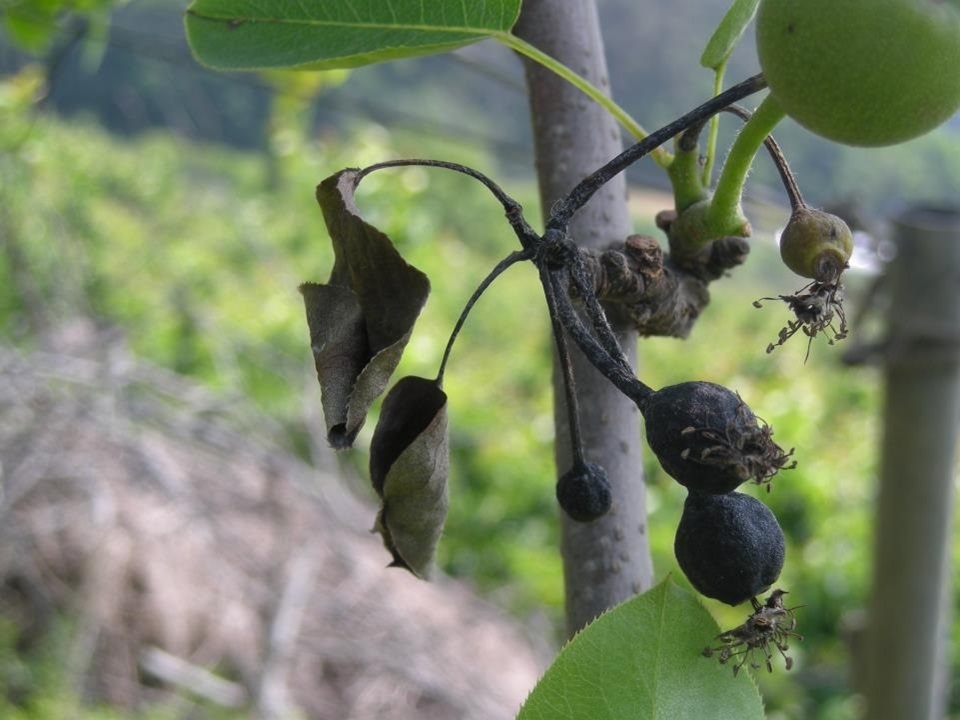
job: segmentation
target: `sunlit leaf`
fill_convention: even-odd
[[[700,60],[700,64],[704,67],[716,70],[726,63],[747,27],[755,15],[760,0],[733,0],[732,4],[709,40]]]
[[[382,502],[375,528],[383,537],[385,545],[394,557],[393,565],[406,568],[419,577],[428,577],[432,565],[434,553],[442,531],[447,509],[448,448],[446,395],[436,381],[412,376],[401,379],[384,399],[370,449],[370,478]]]
[[[702,720],[706,718],[735,718],[739,720],[762,720],[764,715],[761,697],[747,672],[734,677],[729,668],[701,655],[719,631],[716,623],[695,597],[668,578],[649,591],[621,604],[592,622],[565,647],[531,693],[516,720]]]
[[[271,67],[293,67],[317,69],[352,67],[388,60],[448,51],[483,39],[494,33],[509,31],[518,17],[521,0],[464,0],[460,2],[425,2],[421,0],[325,0],[321,2],[297,2],[289,0],[194,0],[187,10],[186,23],[187,36],[194,53],[201,62],[220,69],[255,69]]]
[[[317,188],[317,196],[334,249],[335,261],[328,284],[306,283],[299,288],[304,297],[311,343],[322,394],[322,400],[329,441],[336,448],[349,447],[362,426],[369,407],[387,386],[429,293],[429,281],[424,274],[404,261],[387,236],[361,218],[353,200],[358,179],[356,170],[345,170],[323,181]]]

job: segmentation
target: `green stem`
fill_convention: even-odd
[[[744,224],[740,203],[743,187],[753,160],[760,147],[776,125],[786,114],[774,97],[769,93],[742,128],[730,149],[717,182],[706,218],[706,225],[716,237],[733,234]]]
[[[702,172],[701,180],[703,187],[710,187],[712,180],[712,174],[716,156],[716,150],[719,128],[719,115],[715,115],[711,118],[707,143],[705,163]],[[718,95],[722,90],[723,82],[726,66],[726,61],[715,68],[715,73],[713,91],[713,95]]]
[[[637,140],[643,140],[648,134],[645,129],[611,98],[601,90],[560,62],[518,37],[508,32],[496,32],[490,36],[504,45],[536,62],[565,80],[603,107]],[[668,168],[672,161],[672,154],[660,147],[650,153],[657,164],[664,168]]]
[[[667,171],[673,189],[675,208],[677,212],[681,212],[690,206],[708,197],[708,193],[702,183],[699,150],[699,146],[695,144],[691,150],[678,146],[673,161]]]
[[[773,162],[776,167],[788,196],[792,211],[796,211],[806,206],[797,182],[779,145],[771,133],[764,141]],[[737,105],[730,105],[724,110],[735,115],[745,122],[749,120],[751,116],[749,112]]]

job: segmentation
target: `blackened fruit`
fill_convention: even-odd
[[[573,467],[558,480],[556,488],[557,501],[569,517],[578,522],[590,522],[606,514],[611,507],[612,497],[609,482],[602,467],[588,462]]]
[[[763,484],[786,464],[789,457],[772,439],[772,431],[766,424],[762,424],[737,394],[717,384],[699,381],[692,381],[665,387],[649,396],[642,408],[648,443],[666,472],[690,490],[712,493],[728,493],[750,478]]]
[[[731,605],[737,605],[762,593],[776,581],[784,564],[785,546],[783,533],[773,513],[760,501],[750,496],[735,492],[721,495],[691,492],[687,497],[675,540],[675,555],[680,567],[693,586],[702,594]]]

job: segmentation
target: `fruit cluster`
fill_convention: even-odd
[[[769,668],[771,643],[784,657],[788,638],[794,636],[792,612],[785,610],[779,600],[784,591],[775,590],[763,605],[756,598],[771,587],[780,575],[785,559],[785,539],[777,519],[764,503],[736,489],[747,480],[768,486],[771,478],[778,470],[792,466],[790,455],[773,442],[771,429],[757,418],[736,393],[710,382],[687,382],[663,388],[650,396],[643,408],[648,443],[666,472],[688,491],[675,539],[674,551],[678,564],[694,588],[703,595],[734,606],[750,600],[755,611],[741,627],[718,636],[720,662],[739,657],[735,672],[748,660],[754,648],[763,650]]]
[[[675,540],[675,554],[682,570],[699,593],[735,606],[764,592],[778,577],[784,561],[784,537],[776,518],[762,502],[735,490],[747,480],[766,485],[777,471],[787,465],[791,453],[785,452],[773,441],[771,429],[759,420],[737,394],[719,385],[707,382],[687,382],[663,388],[650,396],[643,409],[648,443],[666,472],[689,491]]]
[[[648,443],[666,472],[689,491],[675,539],[676,559],[693,586],[702,594],[734,606],[755,598],[777,581],[784,562],[785,546],[783,532],[771,511],[754,497],[735,491],[747,480],[768,487],[772,477],[781,469],[793,467],[792,457],[773,441],[771,429],[755,415],[737,394],[716,383],[696,381],[671,385],[649,394],[641,405]],[[577,465],[559,479],[556,496],[566,513],[574,520],[587,523],[605,514],[610,508],[610,489],[602,469],[591,463]]]

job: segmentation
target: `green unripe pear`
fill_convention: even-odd
[[[847,265],[853,249],[853,238],[851,230],[844,221],[835,215],[811,208],[804,205],[794,210],[780,238],[781,257],[788,268],[799,275],[826,283],[836,282]]]
[[[917,137],[940,125],[960,108],[960,0],[761,0],[756,21],[756,40],[760,64],[772,94],[789,116],[811,131],[837,142],[862,146],[891,145]]]

